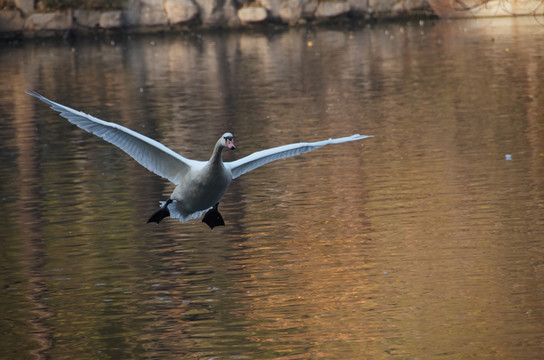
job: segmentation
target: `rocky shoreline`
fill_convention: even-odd
[[[71,33],[89,33],[119,31],[146,32],[164,31],[174,29],[244,28],[257,26],[261,24],[277,24],[294,25],[338,20],[339,18],[362,19],[391,19],[401,17],[430,15],[432,11],[426,0],[258,0],[249,2],[242,0],[126,0],[121,9],[102,11],[98,10],[72,9],[45,12],[36,8],[35,0],[15,0],[15,9],[0,10],[0,37],[6,38],[15,37],[32,37],[55,36]]]

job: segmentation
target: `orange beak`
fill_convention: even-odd
[[[228,148],[232,150],[234,150],[236,148],[234,144],[234,141],[231,139],[227,139],[226,142]]]

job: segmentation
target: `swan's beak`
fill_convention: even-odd
[[[228,148],[232,150],[233,150],[237,147],[235,147],[233,139],[226,139],[226,143]]]

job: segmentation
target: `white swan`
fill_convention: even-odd
[[[217,208],[219,202],[232,180],[248,172],[273,161],[308,152],[329,144],[335,144],[363,139],[371,136],[357,134],[352,136],[309,143],[298,143],[281,146],[257,152],[235,161],[229,162],[222,162],[221,152],[224,148],[235,149],[232,133],[226,133],[217,141],[211,158],[207,161],[198,161],[185,158],[158,142],[118,124],[104,121],[87,114],[57,103],[46,98],[34,91],[25,91],[29,94],[50,105],[53,110],[57,111],[70,122],[83,129],[100,137],[118,147],[150,171],[171,181],[176,187],[167,201],[163,202],[161,208],[152,215],[148,221],[158,223],[165,217],[179,218],[181,222],[198,217],[207,212],[202,220],[212,228],[225,224]]]

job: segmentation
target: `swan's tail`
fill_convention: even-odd
[[[168,208],[168,205],[173,202],[172,201],[171,199],[168,199],[159,210],[158,210],[148,219],[147,223],[154,222],[158,223],[159,225],[160,221],[166,217],[170,216],[170,212]]]
[[[188,214],[183,213],[183,209],[180,202],[170,199],[166,200],[168,201],[161,202],[161,207],[148,219],[147,223],[154,222],[158,224],[166,217],[177,218],[182,222],[188,221],[188,220],[200,217],[204,213],[206,213],[202,221],[208,225],[212,229],[216,226],[224,226],[225,224],[221,215],[218,210],[218,203],[213,207],[203,211],[198,211]]]

